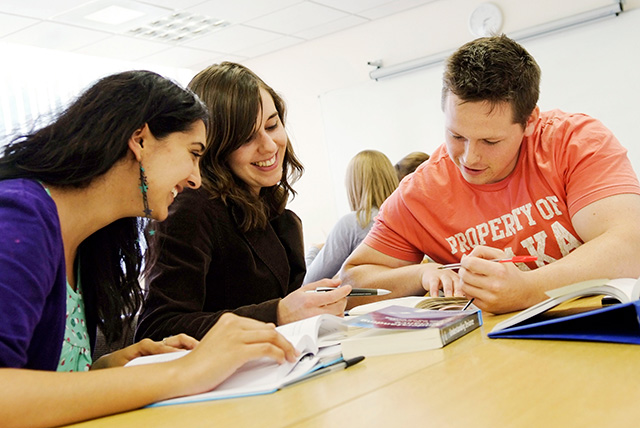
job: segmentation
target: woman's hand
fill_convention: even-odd
[[[133,359],[141,356],[172,352],[185,349],[194,349],[198,343],[196,339],[184,334],[177,335],[168,337],[158,342],[148,339],[144,339],[134,344],[101,357],[92,365],[91,370],[114,367],[123,366]]]
[[[194,350],[186,356],[167,363],[179,365],[180,380],[184,380],[183,385],[186,389],[183,394],[192,394],[211,390],[230,376],[240,367],[249,361],[261,358],[270,358],[278,363],[293,362],[297,359],[297,352],[289,342],[275,329],[275,325],[265,323],[252,319],[238,316],[231,313],[224,313],[209,331]]]
[[[336,279],[324,279],[319,281],[307,284],[288,295],[279,302],[277,312],[278,325],[284,324],[321,314],[331,314],[343,317],[347,302],[347,296],[351,291],[351,285],[339,286],[342,280]],[[319,287],[326,287],[337,288],[332,291],[315,293],[307,292],[314,290]]]

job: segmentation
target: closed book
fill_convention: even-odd
[[[347,338],[343,339],[341,345],[343,355],[346,359],[361,355],[366,356],[371,356],[420,351],[441,348],[482,325],[481,312],[477,310],[471,311],[443,311],[425,310],[400,306],[390,306],[346,321],[349,330]]]

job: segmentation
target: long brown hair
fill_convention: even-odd
[[[281,122],[285,124],[286,108],[283,99],[251,70],[239,64],[228,62],[223,62],[204,69],[191,80],[188,87],[202,99],[209,109],[211,125],[208,130],[208,146],[200,164],[203,186],[214,198],[220,198],[226,205],[231,207],[235,220],[242,231],[265,227],[270,218],[282,212],[285,208],[290,196],[296,196],[292,184],[302,175],[303,167],[294,152],[291,142],[287,138],[287,146],[283,162],[283,171],[281,181],[273,186],[261,189],[259,196],[252,194],[247,184],[233,174],[229,164],[230,154],[248,141],[255,133],[256,118],[262,108],[260,88],[266,90],[272,97]]]

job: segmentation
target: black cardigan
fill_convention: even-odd
[[[266,322],[277,322],[277,306],[281,298],[300,287],[305,274],[305,264],[301,220],[288,209],[272,220],[265,230],[253,230],[245,234],[239,230],[230,213],[230,209],[219,199],[211,199],[207,191],[186,189],[171,205],[168,219],[160,223],[156,234],[161,250],[147,280],[148,292],[136,333],[136,341],[146,337],[156,340],[183,332],[200,340],[222,314],[229,311]]]

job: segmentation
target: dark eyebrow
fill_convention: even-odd
[[[271,115],[269,117],[267,120],[270,120],[277,116],[278,116],[278,112],[277,111],[275,112]]]

